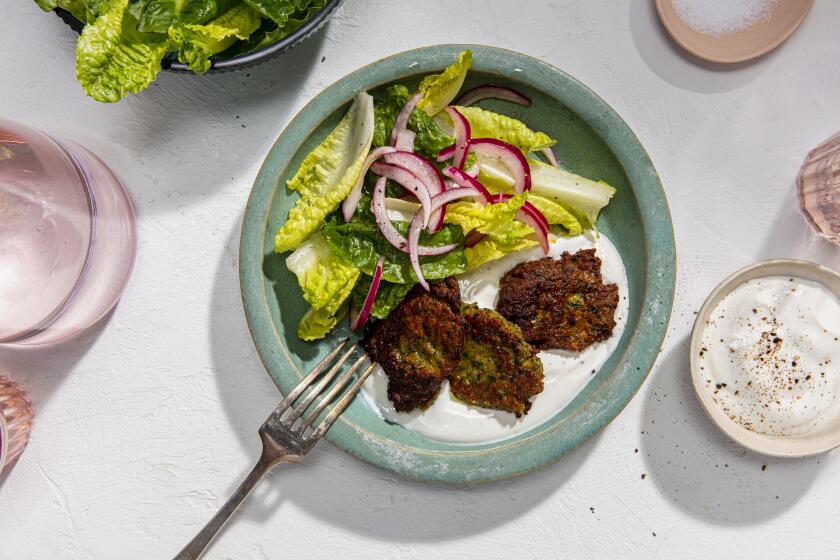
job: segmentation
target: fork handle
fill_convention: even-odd
[[[264,451],[256,465],[230,498],[226,502],[214,516],[194,538],[175,556],[173,560],[196,560],[201,556],[213,539],[256,485],[259,480],[278,462],[276,458],[268,456]]]

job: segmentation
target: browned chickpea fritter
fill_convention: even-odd
[[[542,363],[534,350],[525,340],[519,327],[492,310],[483,309],[474,305],[464,304],[461,309],[465,324],[465,337],[463,351],[458,367],[450,376],[451,393],[461,400],[474,405],[511,412],[519,417],[527,413],[531,406],[530,398],[543,391],[543,370]]]
[[[441,384],[454,370],[458,364],[464,344],[464,322],[460,312],[460,289],[456,279],[450,278],[430,286],[431,292],[426,292],[421,286],[416,286],[399,306],[390,313],[386,319],[378,321],[369,327],[361,344],[372,359],[380,364],[388,376],[388,396],[397,411],[407,412],[418,408],[425,409],[432,403],[439,391]]]
[[[540,350],[561,349],[580,352],[594,343],[609,339],[616,324],[614,318],[618,302],[618,287],[614,284],[604,285],[600,270],[601,262],[592,248],[572,254],[564,252],[559,260],[549,257],[538,260],[521,263],[507,272],[501,280],[497,307],[497,311],[521,328],[526,341]]]

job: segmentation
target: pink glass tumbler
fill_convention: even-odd
[[[799,174],[797,183],[800,206],[803,214],[819,235],[840,244],[840,132],[818,146],[808,154]]]
[[[99,158],[75,143],[54,137],[0,117],[0,344],[34,345],[57,342],[83,331],[105,315],[117,302],[130,275],[134,263],[136,247],[135,221],[131,201],[117,178]]]
[[[0,376],[0,473],[19,456],[28,442],[32,423],[32,413],[30,401],[14,382],[3,376]]]

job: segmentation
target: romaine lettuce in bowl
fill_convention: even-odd
[[[116,102],[129,94],[138,92],[149,86],[162,68],[203,74],[209,71],[224,71],[250,66],[295,46],[320,28],[341,4],[342,0],[34,0],[44,11],[54,11],[81,35],[77,43],[76,64],[77,77],[87,95],[100,102]]]

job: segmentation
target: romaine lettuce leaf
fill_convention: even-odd
[[[525,152],[537,151],[555,144],[556,140],[541,132],[535,132],[519,120],[477,107],[467,107],[457,106],[458,111],[469,121],[472,138],[495,138],[513,145]]]
[[[285,26],[289,19],[294,17],[301,12],[306,10],[314,2],[311,0],[243,0],[248,4],[259,12],[266,18],[270,19],[276,23],[279,27]]]
[[[603,182],[597,182],[528,157],[531,173],[532,185],[529,196],[542,198],[559,205],[576,219],[583,230],[593,228],[600,210],[607,205],[615,192],[615,188]],[[491,159],[479,158],[481,165],[478,179],[490,192],[509,192],[514,180],[498,162]],[[558,223],[572,231],[559,216],[556,222],[549,219],[549,223]],[[542,202],[536,199],[536,205]]]
[[[239,0],[143,0],[135,2],[130,9],[137,18],[134,6],[141,5],[138,28],[140,31],[147,32],[167,33],[170,27],[186,24],[197,24],[204,23],[220,15],[235,5],[239,3]]]
[[[301,339],[307,341],[311,341],[323,338],[335,327],[347,310],[342,306],[336,314],[329,314],[326,310],[313,308],[309,309],[301,319],[297,327],[297,336]]]
[[[566,236],[575,236],[582,233],[583,228],[579,220],[570,212],[561,205],[553,201],[535,194],[529,192],[527,200],[531,204],[542,213],[550,225],[560,225],[567,230]]]
[[[322,233],[332,251],[348,264],[359,269],[371,277],[380,255],[385,257],[382,278],[389,282],[405,284],[417,282],[407,255],[393,247],[382,235],[376,223],[354,219],[349,222],[331,221],[323,225]],[[462,248],[458,248],[443,255],[431,257],[420,257],[420,267],[426,279],[441,279],[466,271],[466,259]],[[463,242],[463,233],[460,227],[446,224],[441,230],[433,234],[422,231],[419,244],[427,246],[438,246]],[[402,235],[407,235],[408,223],[396,220],[393,225]]]
[[[93,23],[97,17],[103,13],[108,0],[35,0],[36,4],[44,11],[51,11],[57,8],[67,11],[82,23]],[[134,2],[148,1],[146,0],[130,0]]]
[[[495,260],[515,251],[531,248],[539,245],[538,241],[530,237],[522,237],[503,243],[488,237],[472,246],[464,249],[469,269],[472,269],[488,262]]]
[[[36,4],[44,11],[51,11],[57,8],[60,8],[65,10],[71,14],[77,19],[83,23],[87,23],[89,14],[86,0],[35,0]]]
[[[332,252],[322,236],[317,233],[312,235],[285,259],[287,268],[296,275],[305,300],[310,304],[311,308],[298,324],[298,336],[306,341],[322,337],[333,328],[344,311],[343,304],[350,295],[361,273],[357,268],[347,265]]]
[[[472,51],[467,50],[460,53],[457,61],[447,68],[441,74],[425,76],[418,89],[424,95],[418,104],[418,108],[424,111],[428,116],[432,117],[448,106],[457,95],[461,88],[467,73],[471,66],[472,56]]]
[[[286,258],[286,266],[297,278],[305,299],[312,307],[326,310],[333,315],[349,295],[361,273],[357,268],[347,265],[332,252],[321,234],[315,233]]]
[[[77,77],[87,95],[100,102],[116,102],[128,94],[143,90],[154,80],[161,67],[161,60],[167,50],[167,35],[152,33],[143,33],[137,30],[137,21],[127,10],[129,0],[111,0],[105,13],[84,28],[77,44],[76,67]]]
[[[306,22],[313,18],[325,5],[325,0],[302,0],[299,4],[297,9],[286,21],[282,26],[270,19],[264,18],[261,26],[248,40],[236,44],[222,55],[226,57],[230,57],[254,51],[275,43],[293,32]]]
[[[336,127],[321,144],[305,157],[297,172],[287,183],[287,188],[300,192],[300,197],[289,213],[288,220],[275,234],[275,252],[281,252],[295,248],[312,233],[320,228],[326,216],[335,209],[348,194],[359,174],[370,147],[374,127],[372,96],[360,91],[347,113]]]
[[[527,160],[531,169],[532,186],[531,192],[555,202],[561,205],[576,217],[585,230],[594,227],[600,210],[607,205],[617,190],[606,183],[593,181],[560,168],[549,165],[530,158]]]
[[[170,27],[168,33],[171,41],[170,48],[176,53],[179,60],[189,66],[190,70],[200,74],[210,69],[211,65],[210,56],[225,50],[238,40],[247,39],[261,24],[260,15],[246,4],[239,4],[206,24],[189,24]]]
[[[246,41],[236,44],[234,50],[224,53],[228,56],[233,56],[254,51],[275,43],[293,32],[299,27],[314,17],[319,11],[323,9],[325,0],[314,0],[306,8],[300,8],[288,18],[282,26],[269,19],[263,18],[263,25]]]
[[[374,317],[378,319],[383,319],[387,317],[393,309],[397,307],[405,298],[409,291],[414,287],[414,283],[403,284],[381,281],[370,313]],[[361,309],[370,287],[371,277],[367,275],[363,275],[356,284],[353,291],[352,296],[353,307],[357,309]]]
[[[445,217],[445,222],[459,224],[465,232],[475,230],[488,236],[475,245],[464,249],[468,270],[514,251],[537,245],[532,228],[516,219],[519,209],[528,197],[528,193],[521,193],[504,202],[486,205],[475,202],[458,202],[448,205]]]
[[[500,242],[506,243],[511,240],[532,234],[533,230],[515,219],[519,209],[526,200],[527,194],[521,193],[504,202],[486,205],[476,202],[455,202],[448,205],[444,219],[445,223],[456,224],[460,226],[465,233],[474,230],[483,233]]]
[[[397,114],[401,111],[410,97],[409,89],[402,85],[392,85],[385,89],[384,95],[375,100],[374,109],[375,119],[373,145],[375,147],[388,145]],[[408,128],[416,133],[414,144],[415,152],[433,161],[439,151],[453,144],[455,139],[444,132],[436,122],[423,111],[415,108],[409,117]]]

